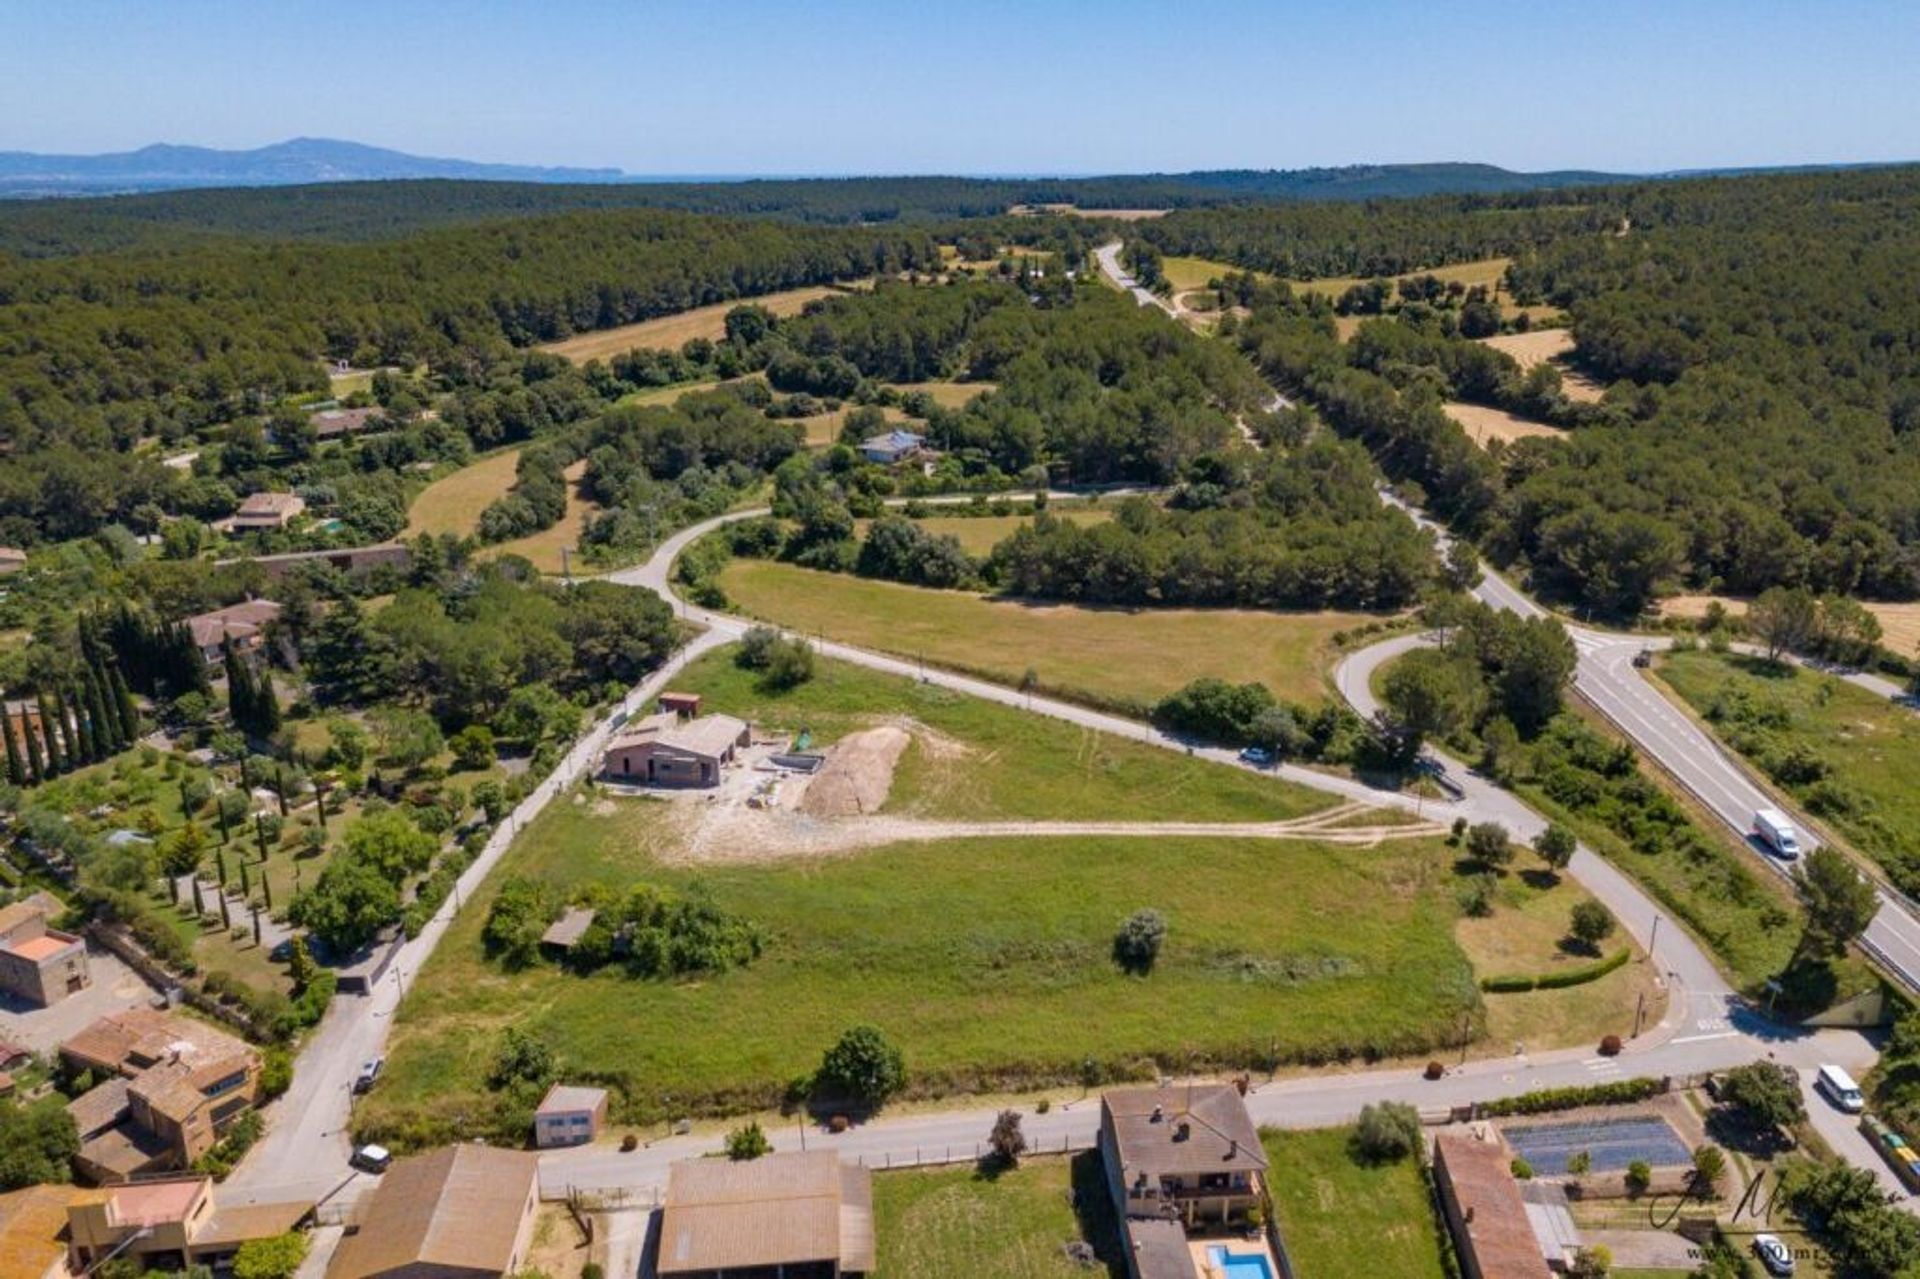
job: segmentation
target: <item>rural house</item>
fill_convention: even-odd
[[[187,1167],[213,1147],[231,1124],[257,1104],[260,1057],[242,1040],[205,1023],[152,1009],[138,1008],[100,1019],[61,1046],[60,1056],[72,1070],[89,1070],[106,1080],[68,1105],[82,1139],[74,1167],[82,1176],[101,1184],[125,1181],[142,1174]]]
[[[135,1258],[149,1270],[182,1270],[190,1266],[226,1267],[240,1247],[249,1241],[277,1236],[297,1227],[314,1210],[311,1200],[223,1206],[216,1201],[212,1179],[202,1174],[146,1181],[82,1195],[68,1207],[67,1221],[72,1263],[77,1271],[87,1271],[111,1256]]]
[[[610,780],[674,787],[711,787],[718,784],[722,768],[735,760],[737,750],[751,744],[750,725],[731,715],[707,715],[683,723],[674,712],[661,712],[630,722],[610,741],[603,760],[602,773]]]
[[[79,936],[53,929],[47,921],[63,907],[45,893],[36,895],[0,909],[0,993],[39,1007],[48,1007],[92,984],[85,941]]]
[[[752,1161],[693,1159],[672,1165],[658,1236],[659,1254],[654,1272],[664,1279],[731,1279],[736,1276],[786,1276],[790,1279],[840,1279],[871,1274],[876,1260],[870,1169],[842,1163],[833,1151],[771,1154]]]
[[[1435,1183],[1447,1225],[1456,1246],[1464,1279],[1546,1279],[1550,1272],[1511,1168],[1512,1153],[1496,1135],[1483,1139],[1468,1132],[1443,1132],[1435,1139],[1433,1168]]]
[[[259,492],[246,496],[231,519],[231,528],[237,532],[284,529],[305,511],[306,503],[297,493]]]
[[[220,666],[224,660],[223,643],[230,637],[242,657],[251,657],[263,647],[267,625],[280,616],[283,607],[275,601],[255,599],[187,618],[187,623],[193,642],[209,666]]]
[[[528,1258],[538,1202],[538,1155],[469,1144],[446,1147],[394,1162],[371,1194],[360,1201],[326,1272],[327,1279],[432,1276],[436,1279],[495,1279],[521,1271]]]
[[[534,1123],[535,1147],[545,1149],[590,1143],[599,1135],[605,1123],[608,1101],[606,1089],[556,1084],[551,1087],[535,1112]]]
[[[21,549],[12,547],[0,547],[0,576],[12,574],[23,569],[27,562],[27,552]]]
[[[1110,1189],[1126,1235],[1132,1279],[1195,1279],[1207,1264],[1222,1268],[1242,1250],[1265,1252],[1264,1242],[1244,1240],[1257,1209],[1264,1211],[1266,1158],[1238,1088],[1223,1084],[1114,1090],[1102,1096],[1099,1145]],[[1210,1230],[1217,1234],[1210,1244],[1205,1237]]]
[[[370,422],[381,411],[373,408],[349,408],[333,407],[315,411],[307,419],[314,428],[317,439],[322,442],[346,437],[368,429]]]
[[[860,452],[867,461],[882,465],[891,465],[916,458],[926,451],[926,441],[924,435],[900,429],[896,429],[870,438],[860,444]]]

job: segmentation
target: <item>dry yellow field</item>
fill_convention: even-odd
[[[1520,417],[1500,409],[1458,402],[1448,402],[1445,406],[1447,414],[1463,428],[1474,442],[1484,448],[1492,440],[1513,441],[1526,438],[1560,438],[1567,434],[1563,430]]]
[[[1882,646],[1898,654],[1912,654],[1920,650],[1920,603],[1896,603],[1862,602],[1880,623],[1883,631]],[[1735,597],[1700,594],[1671,596],[1659,602],[1660,616],[1693,619],[1702,617],[1711,603],[1718,602],[1734,617],[1744,616],[1750,601]]]
[[[1206,288],[1209,280],[1223,277],[1240,269],[1231,264],[1198,257],[1170,256],[1162,258],[1162,270],[1175,292]]]
[[[1511,259],[1500,257],[1410,272],[1388,278],[1395,281],[1404,278],[1431,275],[1445,282],[1457,281],[1469,288],[1479,285],[1490,289],[1502,279]],[[1313,280],[1291,280],[1287,282],[1297,291],[1321,293],[1335,298],[1351,287],[1366,283],[1369,277],[1327,277]]]
[[[542,573],[559,574],[564,569],[562,549],[575,550],[585,521],[600,509],[597,504],[584,500],[577,491],[579,481],[585,473],[587,462],[583,459],[569,466],[564,473],[568,483],[568,498],[566,510],[561,520],[551,527],[525,537],[491,545],[480,553],[480,558],[487,559],[509,554],[524,556]]]
[[[799,313],[807,303],[848,290],[842,287],[813,286],[788,291],[727,301],[612,329],[583,334],[557,342],[542,345],[540,349],[581,364],[595,358],[604,359],[638,348],[676,349],[693,338],[716,340],[724,336],[724,316],[737,305],[760,305],[781,318]]]
[[[485,506],[505,493],[513,483],[520,449],[514,448],[483,458],[431,484],[416,497],[409,510],[409,520],[405,535],[410,538],[424,534],[451,534],[463,537],[471,535]]]
[[[941,407],[953,409],[962,407],[980,394],[997,389],[997,384],[990,382],[962,382],[938,381],[896,384],[893,388],[904,395],[916,392],[925,392]]]
[[[1138,221],[1163,217],[1171,210],[1165,209],[1084,209],[1068,204],[1044,204],[1036,206],[1026,205],[1014,205],[1007,212],[1013,216],[1034,216],[1042,214],[1057,214],[1093,218],[1107,218],[1125,221]]]
[[[1483,343],[1514,358],[1524,371],[1550,360],[1560,367],[1563,387],[1568,398],[1578,402],[1599,402],[1605,389],[1589,378],[1566,366],[1564,359],[1576,346],[1572,334],[1564,328],[1536,329],[1526,333],[1508,334],[1482,339]]]

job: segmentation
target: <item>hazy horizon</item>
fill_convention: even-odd
[[[1388,0],[1335,7],[1237,0],[1175,12],[1137,0],[1104,5],[931,4],[910,11],[871,0],[800,10],[770,3],[498,6],[463,0],[242,5],[231,0],[189,0],[161,7],[109,0],[85,6],[34,7],[8,15],[13,73],[0,84],[0,150],[82,154],[136,150],[156,142],[245,150],[300,136],[349,140],[425,156],[525,165],[612,168],[648,178],[889,175],[1052,176],[1471,160],[1518,170],[1588,169],[1647,174],[1688,169],[1900,162],[1920,156],[1920,90],[1908,70],[1920,57],[1920,20],[1856,0],[1815,7],[1711,0],[1681,7],[1634,0],[1597,13],[1482,0],[1450,8]]]

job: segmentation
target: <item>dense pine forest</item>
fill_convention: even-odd
[[[1920,596],[1920,168],[1658,184],[1589,192],[1578,210],[1533,200],[1433,201],[1383,208],[1194,213],[1171,216],[1148,233],[1170,250],[1220,252],[1247,266],[1315,271],[1422,267],[1493,254],[1512,254],[1505,301],[1552,304],[1570,316],[1576,366],[1613,388],[1601,406],[1575,405],[1558,397],[1555,379],[1524,385],[1516,364],[1460,337],[1455,317],[1419,306],[1367,323],[1351,343],[1338,342],[1325,303],[1263,288],[1239,339],[1271,375],[1307,391],[1337,429],[1367,441],[1392,473],[1419,482],[1432,502],[1498,557],[1530,566],[1540,586],[1606,613],[1633,615],[1659,593],[1681,587],[1752,593],[1778,583],[1893,600]],[[1528,440],[1483,454],[1441,410],[1445,397],[1501,405],[1577,428],[1565,441]],[[1195,224],[1213,228],[1211,240],[1186,238]],[[1336,244],[1370,244],[1354,259]]]

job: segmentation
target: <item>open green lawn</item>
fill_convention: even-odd
[[[1468,964],[1453,940],[1452,852],[1436,841],[1407,840],[1367,850],[1300,842],[1151,838],[970,839],[888,847],[840,859],[687,869],[655,861],[664,814],[658,805],[617,804],[609,814],[566,803],[532,826],[506,865],[569,886],[589,879],[624,888],[639,880],[683,890],[700,881],[721,907],[759,922],[769,944],[750,967],[698,982],[641,981],[610,970],[584,979],[544,965],[510,975],[485,959],[478,941],[491,891],[472,899],[408,996],[395,1032],[389,1074],[362,1117],[368,1134],[392,1135],[391,1121],[414,1106],[444,1115],[468,1110],[507,1023],[550,1042],[569,1076],[613,1083],[642,1115],[767,1108],[851,1024],[874,1023],[904,1049],[916,1094],[999,1090],[1075,1078],[1089,1056],[1115,1076],[1150,1077],[1152,1060],[1257,1065],[1271,1057],[1326,1061],[1373,1052],[1416,1053],[1455,1034],[1462,1009],[1480,1006]],[[1144,905],[1163,911],[1170,931],[1151,977],[1124,976],[1109,956],[1117,924]]]
[[[1287,613],[1249,610],[1109,609],[993,598],[968,592],[935,590],[807,569],[774,561],[735,560],[719,579],[730,600],[746,612],[794,629],[910,658],[917,658],[1013,686],[1032,668],[1042,690],[1140,713],[1163,696],[1201,675],[1263,682],[1281,699],[1318,704],[1328,698],[1327,673],[1337,657],[1332,636],[1381,618],[1338,611]]]
[[[1701,651],[1662,655],[1658,675],[1731,745],[1862,852],[1878,861],[1910,893],[1920,887],[1920,714],[1832,676],[1792,666],[1774,666],[1759,658]],[[1780,765],[1796,750],[1825,778],[1800,781],[1808,773],[1787,773]]]
[[[1023,513],[1004,515],[930,515],[915,521],[924,530],[937,536],[953,535],[968,554],[984,558],[994,547],[1030,522],[1031,516],[1022,509]],[[1048,512],[1058,518],[1080,525],[1096,524],[1111,519],[1115,507],[1053,503]],[[856,521],[857,532],[864,537],[869,521]]]
[[[763,729],[812,730],[817,744],[877,723],[912,719],[960,748],[931,748],[916,738],[896,771],[887,811],[937,817],[1174,820],[1279,820],[1332,807],[1332,797],[1281,780],[1183,757],[1179,754],[925,684],[832,661],[819,661],[813,681],[780,694],[762,690],[753,674],[734,666],[731,647],[696,661],[676,681],[676,687],[706,695],[709,709],[742,715]]]
[[[1269,1164],[1268,1184],[1280,1232],[1301,1279],[1441,1279],[1448,1274],[1438,1240],[1440,1228],[1420,1165],[1412,1157],[1397,1163],[1370,1165],[1357,1162],[1349,1152],[1350,1128],[1286,1131],[1268,1128],[1260,1133]]]
[[[876,1173],[874,1181],[874,1205],[878,1252],[876,1273],[891,1279],[946,1279],[962,1271],[973,1279],[1036,1279],[1105,1273],[1113,1279],[1123,1279],[1127,1272],[1109,1196],[1096,1151],[1072,1157],[1029,1159],[1016,1169],[990,1176],[970,1167]],[[1089,1272],[1068,1257],[1062,1246],[1078,1239],[1090,1243],[1105,1266]]]
[[[1162,258],[1162,271],[1175,293],[1207,287],[1209,280],[1222,278],[1241,269],[1229,263],[1197,257],[1179,256],[1168,256]]]

